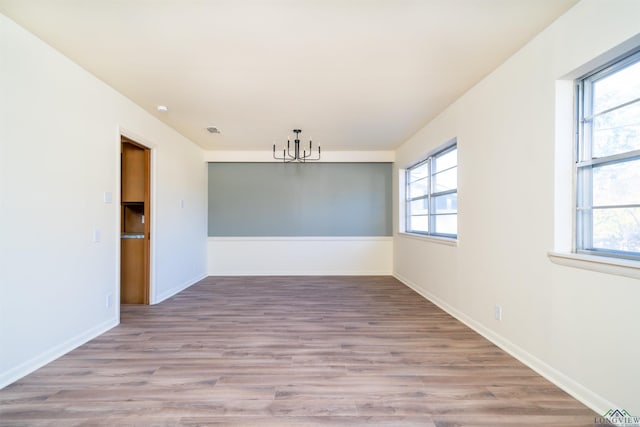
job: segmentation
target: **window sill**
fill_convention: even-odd
[[[457,247],[458,245],[458,241],[457,239],[442,237],[425,235],[410,233],[402,232],[398,232],[398,236],[410,238],[422,241],[427,241],[448,246],[452,246]]]
[[[605,257],[583,254],[556,252],[549,252],[548,256],[551,261],[556,264],[571,267],[589,270],[604,273],[617,275],[631,278],[640,279],[640,262],[636,261]]]

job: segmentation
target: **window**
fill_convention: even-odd
[[[406,170],[405,232],[447,237],[453,238],[457,237],[457,145],[455,140],[437,151],[424,160]]]
[[[577,81],[577,115],[576,202],[576,248],[578,252],[634,259],[640,259],[640,52],[637,52]]]

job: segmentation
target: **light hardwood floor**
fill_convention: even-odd
[[[335,425],[436,426],[593,426],[594,413],[522,364],[391,277],[210,277],[157,306],[122,306],[121,325],[0,391],[0,426],[132,425],[149,426],[188,425],[289,426]]]

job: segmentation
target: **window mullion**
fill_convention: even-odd
[[[453,189],[449,190],[445,190],[440,192],[434,192],[430,195],[435,198],[436,197],[442,196],[450,194],[454,194],[457,193],[457,189]]]
[[[429,160],[429,165],[428,169],[429,173],[429,208],[429,234],[434,234],[435,230],[435,204],[433,196],[433,187],[435,182],[434,177],[435,174],[433,173],[435,161],[433,155]]]
[[[577,181],[578,189],[576,200],[577,204],[576,208],[577,232],[577,238],[576,247],[579,249],[585,249],[593,246],[593,209],[592,211],[593,201],[592,189],[593,181],[592,167],[583,167],[578,169]]]
[[[589,166],[600,166],[618,163],[633,160],[640,159],[640,150],[634,150],[628,152],[616,154],[611,155],[603,157],[597,157],[580,162],[578,162],[578,167]]]
[[[405,222],[404,226],[406,232],[412,228],[411,217],[410,194],[411,194],[410,189],[410,184],[411,186],[410,179],[411,169],[407,169],[405,172]]]
[[[592,158],[592,140],[593,122],[585,119],[587,117],[591,115],[593,111],[593,99],[592,82],[585,82],[583,85],[583,109],[581,122],[583,131],[581,136],[582,138],[582,154],[580,160],[583,161],[590,161]]]
[[[411,202],[428,198],[428,194],[426,194],[424,195],[412,198],[407,199],[408,202]]]
[[[600,116],[604,115],[629,106],[634,104],[640,102],[640,97],[632,100],[615,106],[610,108],[606,109],[594,114],[592,111],[589,115],[585,115],[583,120],[586,122],[592,122],[596,118]]]

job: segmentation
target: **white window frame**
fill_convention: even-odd
[[[404,197],[402,210],[404,223],[403,228],[404,233],[412,235],[434,237],[454,241],[458,239],[458,234],[440,233],[435,232],[436,226],[436,217],[439,215],[435,213],[435,197],[458,193],[458,186],[454,189],[443,191],[434,191],[433,184],[433,179],[436,174],[434,171],[434,162],[440,157],[458,148],[456,137],[430,153],[424,158],[408,167],[404,171]],[[424,199],[428,199],[428,231],[414,230],[410,228],[411,220],[411,202]],[[411,198],[411,194],[410,187],[411,183],[409,178],[411,171],[426,164],[428,168],[428,178],[429,182],[427,195]],[[456,224],[459,212],[456,206]],[[455,166],[457,174],[458,161]],[[440,170],[438,173],[445,172]],[[452,169],[452,167],[445,170]]]
[[[597,81],[640,61],[640,50],[636,50],[622,58],[603,66],[576,80],[576,142],[574,175],[575,179],[575,194],[574,215],[575,221],[574,246],[576,254],[603,256],[631,260],[640,260],[640,253],[623,251],[607,248],[596,248],[593,244],[593,210],[600,209],[635,208],[640,206],[640,199],[636,204],[595,206],[592,201],[593,189],[592,173],[595,168],[613,164],[632,161],[640,159],[640,150],[634,150],[601,157],[594,157],[591,146],[592,134],[592,121],[597,116],[640,101],[640,98],[630,101],[618,104],[594,116],[591,108],[592,96],[592,85]]]

